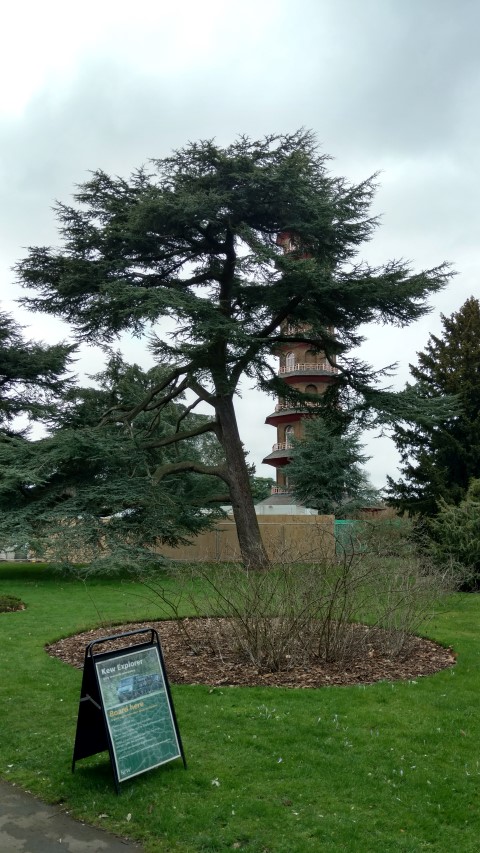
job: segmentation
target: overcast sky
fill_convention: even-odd
[[[241,132],[256,138],[271,132],[289,132],[303,126],[315,131],[324,151],[334,157],[330,170],[355,181],[381,170],[374,212],[383,214],[381,226],[362,254],[371,264],[404,257],[418,270],[450,260],[458,273],[445,291],[435,297],[431,314],[406,330],[367,326],[361,357],[378,368],[398,361],[394,385],[401,388],[409,377],[408,365],[425,346],[430,333],[441,331],[440,313],[451,315],[471,295],[479,296],[477,269],[480,259],[480,114],[480,5],[477,0],[267,0],[248,0],[235,4],[222,0],[184,0],[175,4],[157,0],[86,0],[76,5],[60,0],[18,0],[3,7],[0,40],[0,282],[2,307],[15,312],[33,337],[53,342],[68,335],[68,329],[51,318],[27,314],[14,303],[19,294],[10,268],[28,246],[56,244],[56,225],[51,208],[55,199],[69,202],[73,188],[97,168],[125,176],[152,157],[161,157],[190,140],[215,137],[220,144],[228,144]],[[259,475],[272,476],[275,469],[259,464],[276,439],[274,429],[263,424],[274,403],[246,386],[237,407],[242,438]],[[368,467],[374,485],[383,486],[386,474],[396,475],[397,456],[390,440],[370,437],[367,448],[372,457]],[[99,368],[98,352],[83,350],[79,369],[88,373]],[[125,356],[148,366],[148,357],[139,345],[124,341]]]

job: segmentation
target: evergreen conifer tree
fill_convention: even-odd
[[[436,515],[439,499],[456,505],[465,497],[471,478],[480,478],[480,302],[471,296],[459,310],[448,317],[442,316],[443,332],[441,336],[431,335],[424,352],[418,353],[418,364],[409,368],[417,384],[417,388],[426,400],[439,400],[446,396],[454,397],[456,402],[450,416],[442,422],[421,419],[411,425],[397,424],[392,435],[402,459],[401,480],[389,479],[389,500],[402,510],[428,515]]]
[[[63,406],[50,418],[50,433],[41,439],[27,440],[20,436],[9,436],[0,441],[0,543],[9,548],[27,543],[35,555],[66,563],[102,560],[102,566],[142,560],[154,561],[155,546],[161,543],[175,545],[206,528],[220,514],[219,501],[228,502],[228,493],[219,494],[217,477],[207,476],[218,464],[218,445],[209,432],[201,432],[209,418],[188,411],[188,407],[178,398],[164,406],[159,418],[157,410],[140,412],[130,425],[121,419],[109,420],[108,411],[129,411],[144,400],[150,388],[159,383],[169,371],[158,367],[148,371],[126,364],[117,353],[110,357],[105,370],[94,376],[95,386],[86,388],[72,387],[64,396]],[[173,474],[160,483],[155,482],[154,472],[162,465],[177,465],[182,456],[197,462],[199,474]],[[194,434],[179,447],[174,444],[161,445],[164,437],[177,429],[179,423]]]
[[[65,344],[49,345],[25,339],[21,326],[6,312],[0,310],[0,434],[11,434],[20,430],[13,424],[18,415],[25,415],[32,420],[40,420],[50,417],[56,410],[69,383],[66,374],[74,347]]]
[[[358,257],[359,249],[373,234],[376,222],[369,212],[376,184],[372,178],[355,185],[331,175],[311,133],[303,131],[253,141],[244,136],[224,149],[212,141],[195,142],[123,180],[98,171],[75,193],[75,205],[57,205],[62,242],[60,248],[33,247],[17,268],[20,282],[32,292],[25,300],[27,307],[59,316],[72,324],[80,340],[105,344],[125,330],[135,334],[156,333],[153,349],[160,363],[173,364],[172,371],[129,410],[110,410],[111,421],[130,423],[142,412],[176,399],[188,388],[213,409],[210,427],[222,446],[225,463],[217,466],[217,473],[230,493],[243,560],[252,567],[267,566],[251,494],[248,469],[234,411],[234,397],[243,376],[268,392],[288,399],[291,391],[273,371],[270,358],[280,343],[301,342],[335,360],[339,369],[336,394],[351,388],[368,406],[375,402],[376,381],[368,364],[342,357],[362,340],[359,327],[370,322],[406,325],[428,311],[427,298],[445,285],[450,273],[445,265],[415,274],[399,260],[374,269]],[[155,483],[184,471],[204,473],[196,460],[160,463],[152,475]],[[181,429],[160,439],[162,447],[192,437],[191,431]],[[284,255],[277,238],[281,232],[290,234],[295,250]],[[168,338],[157,324],[165,317],[176,320],[175,334]],[[383,392],[382,407],[387,407],[387,395]]]
[[[304,439],[293,441],[292,458],[287,469],[289,485],[294,495],[306,506],[314,508],[320,513],[333,513],[339,517],[356,513],[363,506],[367,506],[379,501],[379,496],[373,487],[369,484],[367,474],[362,466],[369,458],[364,455],[358,431],[351,427],[343,433],[320,417],[309,419],[306,425]]]

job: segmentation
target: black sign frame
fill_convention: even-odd
[[[120,793],[120,783],[180,757],[186,770],[187,764],[174,707],[158,632],[153,628],[149,627],[100,638],[91,642],[86,647],[72,763],[72,773],[77,761],[108,750],[113,773],[116,791]],[[115,737],[111,730],[105,703],[104,687],[100,682],[98,668],[103,664],[120,661],[125,658],[134,657],[144,651],[154,661],[158,654],[158,684],[164,687],[164,697],[178,751],[173,755],[121,778],[119,776]],[[125,639],[143,634],[150,634],[150,639],[143,642],[124,646],[120,648],[95,652],[94,647],[107,643]],[[132,710],[137,710],[135,705]],[[138,705],[144,704],[140,701]]]

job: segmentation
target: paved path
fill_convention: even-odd
[[[142,847],[76,821],[58,807],[45,804],[16,786],[0,781],[0,853],[131,853],[142,853]]]

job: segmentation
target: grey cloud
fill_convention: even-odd
[[[363,253],[376,264],[390,257],[410,257],[415,267],[433,265],[448,257],[461,273],[445,292],[437,296],[432,314],[407,330],[367,329],[362,357],[378,366],[399,360],[399,385],[408,377],[408,364],[425,345],[430,331],[440,330],[439,313],[451,314],[471,293],[478,294],[478,208],[480,56],[478,45],[480,7],[475,0],[454,4],[446,0],[299,0],[295,6],[280,0],[260,31],[252,14],[250,28],[226,17],[217,41],[193,68],[187,57],[176,64],[174,74],[163,68],[141,72],[138,57],[143,41],[137,30],[128,51],[116,54],[113,42],[108,50],[83,57],[70,80],[49,80],[18,118],[0,117],[0,191],[3,201],[0,211],[1,296],[14,299],[10,267],[28,245],[56,242],[56,229],[51,207],[55,198],[69,202],[75,184],[84,180],[90,169],[102,168],[111,173],[126,174],[152,157],[160,157],[189,140],[215,136],[223,145],[241,131],[257,137],[265,133],[290,131],[302,126],[314,128],[325,151],[337,157],[330,169],[358,181],[377,169],[383,170],[375,210],[384,215],[376,237]],[[272,403],[266,398],[264,408],[246,389],[239,408],[252,461],[259,462],[275,439],[274,432],[261,424]],[[161,51],[165,33],[149,33],[146,48]],[[34,330],[41,337],[41,322],[36,317]],[[385,471],[388,453],[381,451]],[[250,5],[237,15],[249,14]]]

